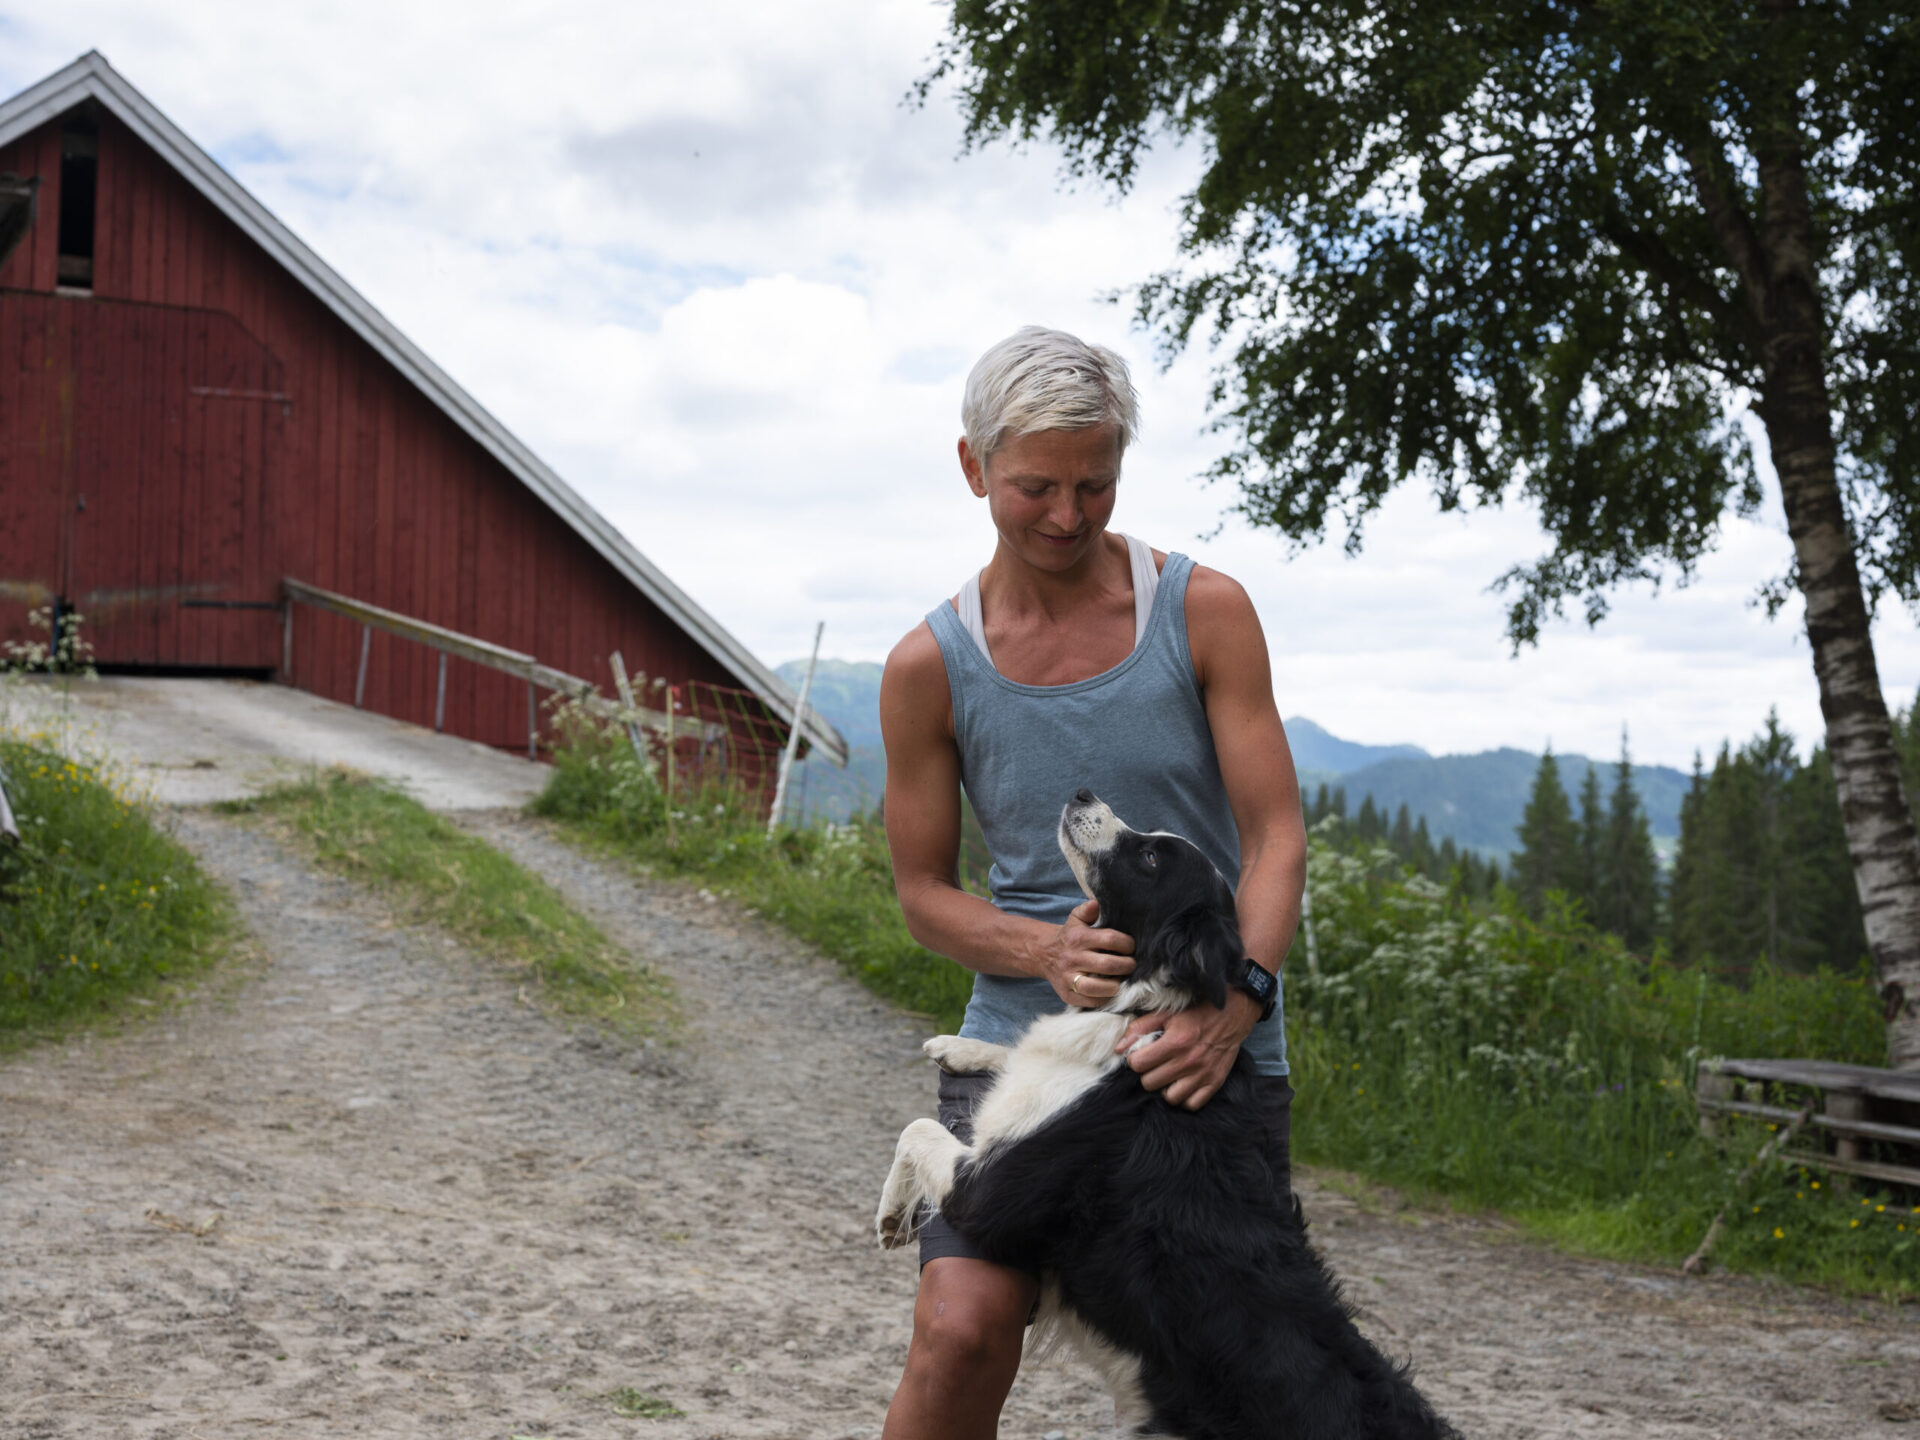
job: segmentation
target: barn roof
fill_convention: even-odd
[[[744,686],[790,724],[798,699],[785,682],[688,596],[550,468],[125,79],[96,51],[91,51],[0,105],[0,145],[5,145],[91,98],[110,111],[532,492]],[[815,712],[808,715],[805,737],[839,765],[847,762],[846,741]]]

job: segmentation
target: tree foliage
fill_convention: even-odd
[[[1804,179],[1811,249],[1848,513],[1868,590],[1920,599],[1920,431],[1911,423],[1920,377],[1920,109],[1920,25],[1908,6],[1624,0],[1606,5],[1211,0],[958,0],[935,78],[955,77],[971,137],[1044,138],[1063,147],[1070,170],[1126,188],[1153,144],[1174,136],[1196,145],[1204,167],[1183,208],[1183,264],[1144,285],[1139,311],[1176,348],[1204,332],[1231,350],[1214,387],[1220,422],[1239,442],[1216,466],[1248,518],[1306,544],[1336,528],[1357,549],[1365,521],[1399,482],[1418,476],[1447,510],[1522,497],[1538,507],[1553,549],[1509,573],[1511,635],[1525,641],[1571,597],[1595,620],[1620,581],[1686,575],[1710,546],[1727,508],[1751,509],[1760,494],[1737,408],[1766,389],[1769,310],[1756,285],[1764,227],[1783,209],[1765,168],[1786,156]]]

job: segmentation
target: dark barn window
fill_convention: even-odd
[[[58,258],[57,282],[61,287],[89,290],[93,288],[98,143],[96,122],[89,116],[76,116],[68,120],[62,130],[57,252]]]

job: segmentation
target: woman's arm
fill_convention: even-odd
[[[932,631],[923,623],[895,646],[882,675],[880,706],[886,765],[884,816],[898,899],[909,929],[918,943],[981,974],[1046,978],[1067,1005],[1092,1006],[1110,999],[1133,966],[1131,937],[1093,925],[1098,909],[1090,900],[1076,909],[1064,927],[1008,914],[960,887],[958,872],[961,809],[959,767],[945,667]]]
[[[1277,973],[1298,924],[1305,875],[1306,845],[1297,780],[1272,689],[1269,655],[1256,612],[1242,587],[1220,573],[1196,565],[1189,582],[1186,605],[1190,647],[1226,791],[1239,834],[1242,859],[1237,894],[1238,920],[1249,958]],[[1259,1015],[1256,1001],[1235,989],[1223,1011],[1201,1006],[1170,1017],[1147,1016],[1133,1022],[1117,1047],[1122,1050],[1153,1029],[1165,1031],[1161,1039],[1134,1052],[1129,1061],[1149,1089],[1162,1090],[1167,1101],[1198,1110],[1219,1089]]]

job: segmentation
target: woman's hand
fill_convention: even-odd
[[[1090,899],[1073,909],[1066,923],[1053,932],[1038,949],[1038,975],[1049,982],[1059,996],[1068,1006],[1087,1008],[1104,1004],[1118,992],[1121,982],[1135,969],[1132,938],[1121,932],[1097,927],[1098,905]]]
[[[1258,1020],[1261,1006],[1249,996],[1237,990],[1230,992],[1225,1010],[1203,1004],[1169,1015],[1144,1015],[1132,1020],[1115,1048],[1139,1074],[1146,1089],[1161,1092],[1168,1102],[1194,1111],[1206,1104],[1223,1084],[1244,1041]],[[1162,1032],[1159,1038],[1140,1044],[1156,1031]]]

